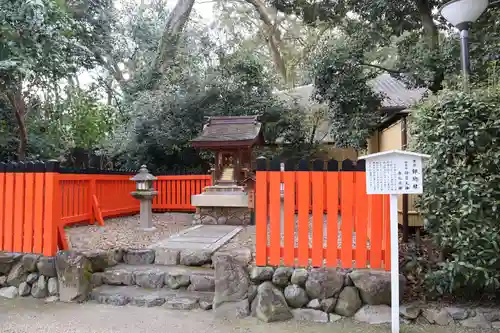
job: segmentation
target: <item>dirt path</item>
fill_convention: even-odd
[[[257,333],[265,332],[270,330],[274,333],[386,333],[391,330],[386,326],[374,326],[355,324],[348,320],[333,324],[323,324],[301,323],[294,321],[282,323],[264,324],[253,318],[230,322],[215,319],[210,312],[194,311],[173,311],[160,308],[117,307],[90,303],[80,304],[44,304],[31,299],[0,300],[0,332],[5,333],[159,333]],[[422,327],[404,328],[401,333],[457,333],[474,332],[489,333],[484,330],[476,331],[457,328],[444,328],[432,326]]]

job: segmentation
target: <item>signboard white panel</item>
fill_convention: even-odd
[[[395,155],[386,155],[367,159],[366,164],[367,190],[367,194],[421,194],[423,189],[422,172],[422,158],[418,156],[404,155]]]

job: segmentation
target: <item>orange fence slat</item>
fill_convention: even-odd
[[[25,212],[24,219],[23,242],[23,252],[32,252],[33,248],[33,213],[35,197],[34,196],[34,187],[35,183],[34,180],[35,174],[31,172],[26,173],[25,180],[25,187],[24,208]]]
[[[43,239],[44,217],[44,210],[45,200],[44,196],[45,178],[45,174],[42,172],[36,172],[34,175],[34,196],[36,200],[34,200],[34,206],[33,210],[34,214],[33,225],[33,252],[40,254],[43,252]]]
[[[311,173],[312,189],[312,210],[313,216],[312,245],[313,249],[312,254],[312,266],[318,267],[323,265],[323,246],[324,238],[323,234],[324,220],[324,172],[317,171]]]
[[[14,231],[13,227],[14,219],[13,221],[14,211],[14,191],[15,189],[14,184],[15,174],[11,172],[7,172],[5,175],[5,187],[6,191],[5,200],[5,209],[4,214],[5,218],[4,227],[4,239],[3,250],[11,252],[13,251],[13,235]]]
[[[256,202],[256,265],[261,266],[267,265],[267,219],[268,197],[267,199],[268,191],[268,186],[267,171],[256,171],[256,197],[255,195]]]
[[[18,252],[23,252],[23,235],[24,213],[24,193],[25,187],[24,180],[25,172],[16,172],[14,178],[15,176],[14,195],[14,211],[13,242],[13,251]]]
[[[370,243],[370,268],[378,269],[381,268],[382,254],[383,227],[383,195],[370,195],[369,197],[371,202],[370,213],[371,232]]]
[[[348,268],[352,267],[352,238],[354,225],[353,220],[354,178],[354,172],[350,171],[343,171],[340,173],[341,177],[341,241],[341,264],[343,268]]]
[[[284,246],[285,250],[284,257],[284,264],[288,266],[293,266],[295,263],[294,251],[295,221],[295,178],[296,180],[295,172],[285,172],[283,176],[284,180],[284,218],[283,216],[284,224]]]
[[[326,199],[327,207],[327,250],[327,266],[329,267],[336,267],[338,258],[337,254],[338,242],[338,220],[339,184],[339,172],[326,172],[326,179],[327,201]]]
[[[4,235],[4,226],[3,226],[5,219],[4,220],[5,214],[4,216],[5,210],[5,196],[6,192],[5,183],[5,165],[0,165],[1,169],[0,170],[0,251],[3,247]]]
[[[384,237],[385,248],[384,266],[385,270],[390,271],[391,267],[391,252],[390,254],[391,245],[390,216],[390,195],[383,195],[383,218],[384,232],[385,230]]]
[[[278,171],[270,171],[269,174],[269,205],[270,227],[270,245],[271,249],[269,259],[269,264],[274,265],[279,265],[280,263],[281,232],[281,213],[280,172]]]
[[[298,264],[301,266],[307,266],[309,263],[309,221],[310,199],[310,175],[309,171],[298,171],[297,174],[298,179],[297,186],[297,190],[300,194],[298,204],[298,247],[299,251],[298,256]]]
[[[44,213],[43,245],[42,253],[47,256],[51,256],[54,255],[57,249],[57,231],[55,206],[55,195],[57,195],[57,185],[56,187],[57,174],[53,172],[47,172],[45,175],[45,189],[44,194],[45,198]]]
[[[366,193],[366,177],[364,172],[355,172],[355,193],[356,197],[355,214],[356,236],[356,268],[366,268],[367,264],[367,246],[368,204],[369,197]]]

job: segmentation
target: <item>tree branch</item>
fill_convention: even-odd
[[[360,65],[374,68],[385,71],[389,73],[398,74],[400,74],[405,73],[402,70],[394,69],[385,68],[385,67],[377,65],[365,63],[360,63]]]

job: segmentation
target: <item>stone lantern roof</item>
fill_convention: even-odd
[[[142,165],[138,173],[133,177],[129,180],[136,181],[150,181],[157,180],[157,178],[151,174],[149,172],[146,166],[147,165]]]

